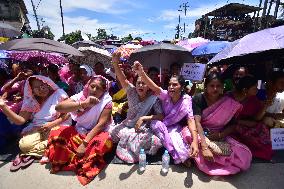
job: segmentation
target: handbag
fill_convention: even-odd
[[[221,156],[230,156],[232,152],[232,150],[229,143],[224,141],[210,141],[206,136],[205,138],[206,144],[207,144],[210,149],[211,149],[214,154]]]

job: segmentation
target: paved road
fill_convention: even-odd
[[[147,170],[140,176],[137,172],[137,165],[135,166],[121,165],[111,164],[102,172],[90,184],[85,187],[81,186],[74,174],[70,172],[65,172],[55,175],[50,174],[47,168],[37,163],[34,164],[25,170],[20,170],[15,173],[9,173],[9,164],[5,164],[4,162],[0,162],[0,189],[39,189],[76,189],[80,188],[97,189],[148,189],[152,188],[157,189],[171,188],[178,189],[184,188],[201,189],[229,189],[233,188],[244,189],[284,189],[284,164],[277,164],[263,163],[253,164],[249,171],[234,176],[222,177],[208,177],[195,168],[190,169],[180,166],[171,166],[170,170],[167,176],[160,175],[160,165],[153,165],[147,166]]]

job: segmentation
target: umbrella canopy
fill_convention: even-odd
[[[224,41],[211,41],[207,43],[196,48],[192,51],[192,55],[194,56],[198,56],[213,55],[217,54],[225,48],[230,44],[230,42]]]
[[[10,25],[6,23],[0,23],[0,37],[5,37],[12,38],[12,37],[21,35],[21,32],[17,29]]]
[[[33,60],[37,60],[41,63],[46,65],[47,64],[67,64],[68,62],[68,60],[63,56],[57,53],[48,53],[40,51],[10,51],[9,53],[9,57],[15,60],[22,61],[26,61],[32,58]]]
[[[105,49],[103,46],[94,42],[89,40],[90,41],[85,41],[85,40],[83,41],[79,41],[72,44],[73,47],[78,49],[80,47],[88,47],[93,46],[97,48],[104,49]]]
[[[111,66],[111,59],[112,57],[110,53],[106,50],[97,48],[92,46],[93,47],[80,47],[79,50],[86,56],[82,57],[78,57],[80,58],[78,60],[80,64],[86,64],[91,66],[92,68],[96,63],[100,62],[103,63],[106,68],[110,68]]]
[[[115,50],[117,51],[114,52],[120,52],[121,54],[121,58],[124,59],[129,59],[130,56],[134,51],[143,47],[142,45],[128,44],[122,46]]]
[[[2,50],[27,51],[33,50],[37,51],[52,52],[77,56],[83,56],[83,54],[79,51],[73,47],[64,43],[59,42],[52,40],[41,38],[24,38],[22,39],[17,39],[9,41],[0,45],[0,49]]]
[[[189,50],[187,51],[192,51],[193,49],[209,42],[210,41],[201,37],[196,37],[198,38],[194,38],[183,40],[178,42],[177,45],[178,45],[187,49]]]
[[[252,60],[256,57],[259,61],[264,57],[273,56],[284,53],[284,26],[278,26],[280,27],[271,28],[263,30],[253,33],[249,34],[238,40],[231,43],[213,58],[210,60],[209,64],[216,64],[233,63],[236,61],[241,61]]]
[[[156,67],[161,69],[159,70],[165,69],[169,69],[171,64],[174,63],[178,63],[182,65],[183,63],[188,62],[188,63],[193,62],[193,58],[190,52],[186,49],[177,45],[165,43],[161,43],[159,44],[146,46],[137,50],[131,54],[129,62],[132,64],[134,61],[138,60],[142,64],[147,67],[155,66]]]
[[[104,47],[109,53],[113,53],[118,47],[114,45],[104,45]]]

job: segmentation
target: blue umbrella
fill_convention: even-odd
[[[192,52],[192,55],[195,56],[213,55],[217,54],[225,48],[230,44],[230,42],[224,41],[211,41],[205,44],[195,48]]]
[[[268,58],[272,56],[283,56],[284,50],[284,26],[278,26],[280,27],[271,28],[263,30],[253,33],[249,34],[238,40],[231,43],[218,54],[210,60],[209,64],[213,64],[232,63],[236,62],[243,63],[248,62],[253,63],[253,61],[257,61],[264,60],[264,58]]]

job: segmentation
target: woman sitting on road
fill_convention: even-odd
[[[128,105],[129,107],[127,114],[127,118],[120,124],[113,126],[110,131],[113,141],[118,143],[116,151],[116,155],[125,162],[132,163],[138,162],[139,158],[139,153],[142,148],[147,152],[152,155],[154,155],[162,145],[158,137],[153,134],[151,128],[149,128],[151,121],[156,120],[163,120],[163,114],[161,104],[157,97],[151,94],[151,92],[146,84],[139,78],[137,79],[136,86],[133,86],[126,78],[118,64],[120,55],[120,53],[113,53],[113,65],[118,79],[121,85],[127,92]]]
[[[200,152],[195,159],[195,161],[199,169],[209,175],[228,175],[235,174],[241,171],[247,170],[250,166],[252,156],[250,150],[244,145],[231,138],[230,136],[234,130],[234,125],[231,125],[231,121],[233,121],[241,110],[243,105],[228,96],[223,96],[223,81],[218,74],[212,72],[205,80],[204,87],[206,91],[193,97],[193,111],[196,124],[200,138]],[[189,143],[192,139],[191,136],[186,127],[183,131],[183,135]]]
[[[73,127],[67,127],[63,126],[55,128],[51,131],[48,141],[48,149],[46,153],[51,164],[51,173],[55,173],[61,171],[74,171],[82,185],[85,185],[92,181],[106,165],[104,159],[104,155],[112,150],[112,142],[107,131],[109,126],[112,122],[111,116],[112,106],[112,99],[108,92],[109,82],[107,79],[102,76],[93,76],[84,87],[83,91],[62,102],[56,106],[56,111],[63,113],[71,113],[72,118],[77,124]]]
[[[30,76],[26,81],[24,89],[24,98],[22,107],[18,115],[10,109],[2,98],[0,100],[0,107],[2,111],[7,117],[10,121],[17,125],[22,125],[30,121],[27,127],[23,129],[22,133],[22,137],[19,143],[19,147],[21,151],[20,155],[17,156],[15,160],[14,160],[10,169],[12,171],[16,171],[21,168],[24,168],[30,165],[34,160],[34,158],[42,157],[47,146],[47,139],[51,128],[58,125],[65,125],[67,126],[71,124],[71,119],[65,114],[60,114],[55,110],[55,106],[62,101],[68,98],[67,94],[61,89],[50,79],[46,77],[38,75]]]
[[[192,106],[191,97],[185,94],[184,95],[185,81],[181,76],[172,76],[169,81],[168,86],[168,91],[164,90],[155,84],[147,75],[144,71],[142,66],[139,62],[135,62],[134,69],[142,80],[154,93],[161,101],[164,112],[164,119],[161,121],[154,121],[151,123],[151,127],[154,132],[160,139],[165,148],[167,149],[173,158],[176,164],[180,163],[184,163],[186,166],[190,166],[190,157],[195,157],[198,153],[198,145],[197,132],[192,111]],[[184,126],[188,127],[193,137],[192,143],[189,145],[184,141],[182,137],[181,132]]]

